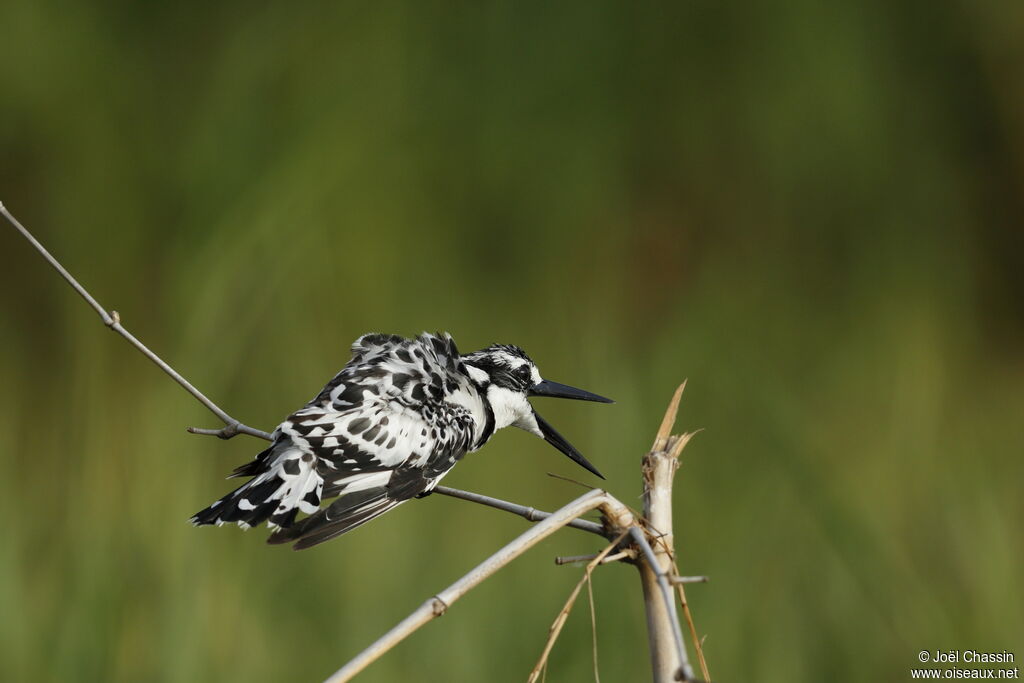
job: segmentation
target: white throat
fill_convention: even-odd
[[[532,433],[540,435],[540,431],[533,416],[533,410],[524,394],[520,392],[516,392],[492,384],[487,389],[487,396],[494,414],[495,424],[495,430],[514,425]]]

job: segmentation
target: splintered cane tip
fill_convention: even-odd
[[[669,454],[671,458],[678,459],[680,456],[682,451],[694,435],[703,430],[699,429],[692,432],[688,432],[678,436],[673,444],[670,454]]]
[[[659,429],[653,446],[652,451],[657,452],[665,450],[678,412],[679,404],[688,380],[684,380],[676,390],[666,410],[663,420]]]

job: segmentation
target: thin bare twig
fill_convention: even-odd
[[[547,512],[484,495],[443,486],[438,486],[433,489],[434,493],[472,502],[498,509],[518,515],[532,522],[540,521],[549,517],[552,513]],[[603,537],[607,537],[606,531],[602,525],[584,520],[575,519],[566,525],[567,526],[589,532]]]
[[[678,567],[673,555],[672,565],[675,573],[673,582],[676,586],[685,619],[687,623],[697,656],[698,661],[704,681],[711,681],[711,679],[703,650],[703,639],[699,638],[686,596],[684,584],[691,582],[707,582],[709,577],[684,577],[678,576]]]
[[[596,607],[593,592],[593,587],[592,574],[588,574],[587,579],[588,601],[590,609],[592,640],[592,653],[595,683],[600,683],[598,653],[596,618]],[[601,561],[604,562],[607,558]]]
[[[535,683],[547,664],[549,656],[565,624],[577,598],[584,584],[590,581],[592,572],[629,532],[624,531],[589,562],[584,571],[584,575],[576,585],[562,608],[559,612],[550,628],[548,637],[539,659],[528,676],[527,683]],[[596,653],[595,655],[595,668],[596,666]]]
[[[107,311],[98,302],[43,246],[0,202],[0,212],[89,305],[95,310],[106,326],[121,336],[174,380],[223,422],[226,426],[218,430],[205,430],[194,428],[188,428],[192,433],[203,434],[211,434],[226,439],[241,433],[269,440],[272,436],[266,432],[247,426],[230,416],[122,326],[117,311]]]
[[[552,472],[547,472],[546,475],[552,478],[567,482],[568,483],[574,484],[586,490],[590,490],[592,486],[576,479]]]
[[[589,555],[569,556],[559,556],[555,558],[555,564],[561,566],[579,564],[593,560],[596,556],[595,554],[587,554]],[[632,548],[628,548],[607,556],[602,559],[601,564],[608,564],[622,560],[634,561],[636,557],[636,553]]]
[[[709,582],[709,576],[670,576],[670,582],[674,584],[703,583]]]
[[[327,679],[328,683],[344,683],[356,675],[419,628],[444,613],[454,602],[532,547],[577,517],[599,507],[615,525],[629,526],[634,523],[632,516],[621,503],[602,490],[592,490],[559,509],[529,529],[443,591],[429,599],[410,615]]]

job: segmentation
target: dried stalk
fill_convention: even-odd
[[[651,450],[643,459],[644,513],[649,533],[656,535],[657,541],[648,558],[648,562],[639,566],[645,602],[649,634],[650,656],[655,683],[665,683],[678,680],[692,680],[694,676],[681,643],[681,637],[674,599],[668,604],[664,599],[664,593],[672,591],[666,576],[674,575],[672,550],[673,546],[672,487],[675,472],[678,466],[678,456],[692,435],[672,436],[671,431],[675,421],[681,397],[686,385],[685,380],[676,391],[667,409]]]
[[[624,531],[590,561],[585,568],[583,577],[578,582],[552,624],[549,631],[549,635],[538,661],[528,676],[527,683],[535,683],[546,665],[550,654],[565,624],[577,598],[585,583],[589,583],[593,571],[609,554],[629,532]],[[595,669],[596,667],[596,652],[595,654]]]
[[[699,664],[701,668],[703,678],[706,682],[711,680],[703,650],[703,639],[699,638],[686,596],[684,584],[689,583],[706,583],[710,579],[706,576],[696,576],[688,577],[678,576],[678,567],[673,560],[673,569],[677,575],[673,577],[673,582],[676,586],[685,619],[687,623]]]
[[[592,574],[587,576],[588,601],[591,620],[592,648],[592,657],[595,683],[600,683],[598,653],[596,614],[596,607],[593,592]]]

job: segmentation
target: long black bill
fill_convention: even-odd
[[[615,403],[612,400],[584,390],[548,380],[544,380],[539,383],[532,386],[529,390],[529,395],[534,396],[542,396],[563,398],[608,403]]]
[[[600,478],[605,479],[603,475],[574,447],[562,436],[545,420],[538,414],[534,411],[534,416],[545,440],[566,455],[575,462]]]

